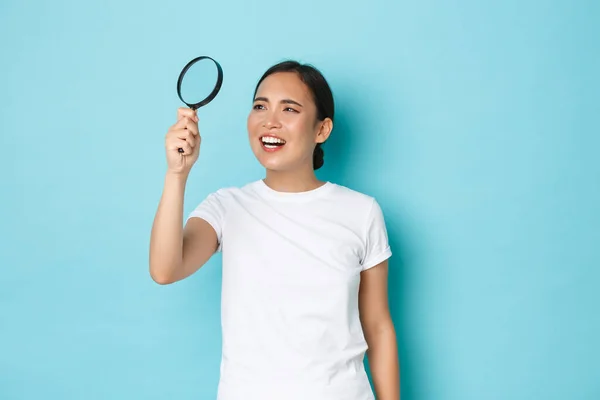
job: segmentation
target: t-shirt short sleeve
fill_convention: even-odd
[[[361,261],[362,269],[365,270],[373,267],[387,259],[392,255],[391,249],[389,244],[387,230],[383,214],[380,206],[377,201],[373,198],[370,210],[366,221],[364,243],[365,243],[364,256]]]
[[[222,237],[225,213],[225,209],[220,191],[218,191],[208,195],[188,216],[186,221],[192,218],[201,218],[208,222],[212,226],[216,233],[218,242],[218,247],[217,251],[221,251],[222,247]]]

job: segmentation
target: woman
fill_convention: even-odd
[[[193,210],[182,229],[184,189],[191,167],[198,158],[201,140],[197,115],[191,109],[179,109],[177,122],[169,129],[165,139],[168,166],[162,195],[152,230],[150,248],[150,274],[158,284],[169,284],[188,277],[204,265],[215,252],[221,251],[223,265],[222,310],[223,345],[218,400],[367,400],[374,398],[363,364],[366,351],[378,400],[399,400],[399,371],[395,333],[387,302],[387,281],[388,259],[391,255],[384,219],[380,207],[374,198],[333,183],[318,180],[314,171],[324,163],[322,145],[333,131],[334,101],[329,85],[319,71],[311,66],[289,61],[272,66],[258,82],[247,122],[250,145],[257,159],[266,169],[266,177],[239,188],[224,188],[212,193]]]

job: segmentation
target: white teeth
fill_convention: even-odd
[[[262,137],[261,139],[263,143],[280,143],[285,144],[285,141],[281,139],[273,137],[271,137],[265,136],[267,137]]]

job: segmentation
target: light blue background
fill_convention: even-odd
[[[226,77],[218,99],[199,112],[204,145],[186,191],[186,214],[212,190],[261,178],[262,170],[248,147],[245,124],[255,83],[265,69],[288,56],[317,65],[329,79],[337,100],[337,122],[331,141],[325,145],[326,163],[319,176],[378,197],[386,216],[394,256],[391,262],[390,298],[400,349],[403,400],[560,399],[600,399],[600,184],[599,137],[600,5],[594,1],[429,1],[215,1],[177,2],[155,1],[35,2],[4,0],[0,6],[0,155],[1,179],[0,235],[0,399],[215,399],[220,357],[220,260],[218,256],[191,278],[171,286],[159,286],[149,279],[147,260],[150,230],[162,188],[165,167],[163,140],[180,104],[175,91],[179,70],[196,55],[211,55],[221,62]]]

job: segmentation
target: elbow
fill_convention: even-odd
[[[172,275],[167,272],[169,268],[159,268],[151,265],[149,271],[150,276],[154,282],[160,285],[166,285],[174,283],[176,279],[173,279]]]
[[[366,321],[363,322],[363,329],[367,337],[376,339],[384,338],[390,336],[395,337],[396,334],[394,324],[390,316],[385,316],[376,320]]]
[[[174,281],[165,277],[157,276],[151,274],[151,276],[154,282],[160,285],[168,285],[174,283]]]

